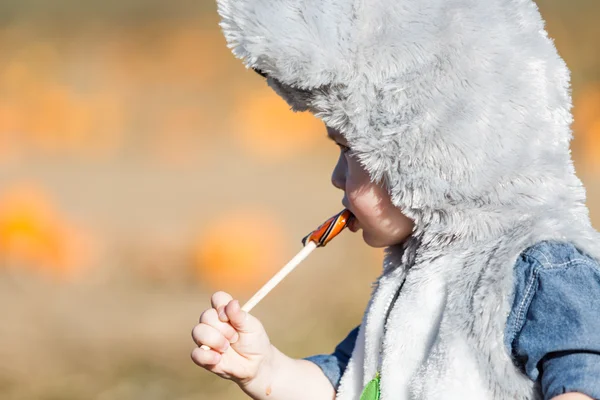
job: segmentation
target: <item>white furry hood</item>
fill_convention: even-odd
[[[382,0],[370,2],[354,0],[217,0],[223,29],[229,45],[247,66],[268,75],[269,84],[296,110],[308,110],[345,135],[354,151],[375,180],[386,182],[394,203],[416,222],[416,231],[438,232],[437,241],[461,240],[476,241],[495,236],[524,217],[559,212],[577,219],[587,219],[587,210],[582,210],[586,193],[575,175],[569,151],[571,115],[570,110],[569,71],[545,32],[543,22],[534,1],[528,0]]]

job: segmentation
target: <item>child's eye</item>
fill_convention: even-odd
[[[348,153],[346,152],[350,151],[350,148],[349,147],[338,143],[336,143],[339,148],[341,149],[342,153]]]

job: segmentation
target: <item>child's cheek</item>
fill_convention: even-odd
[[[359,220],[366,217],[371,218],[377,217],[380,213],[380,205],[381,203],[377,197],[372,185],[368,184],[362,184],[358,185],[354,184],[355,185],[348,185],[347,188],[346,194],[351,205],[353,205],[353,209],[358,215]]]
[[[348,166],[348,172],[345,190],[347,198],[353,206],[355,212],[359,214],[357,217],[373,217],[379,214],[378,206],[381,203],[377,196],[375,184],[372,183],[368,174],[358,163],[349,161]]]

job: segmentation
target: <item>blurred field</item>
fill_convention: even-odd
[[[321,221],[340,210],[342,194],[330,185],[329,178],[338,150],[325,137],[324,127],[310,115],[293,115],[256,74],[248,71],[230,54],[219,31],[213,2],[134,0],[95,2],[23,0],[6,0],[0,3],[0,313],[3,319],[0,329],[0,398],[9,400],[134,399],[244,399],[232,384],[218,380],[193,365],[188,355],[193,347],[190,331],[214,290],[225,289],[244,301],[300,248],[300,239]],[[360,319],[382,259],[381,252],[366,247],[357,236],[346,233],[324,250],[316,252],[257,308],[255,314],[263,320],[275,344],[294,357],[329,351]],[[575,119],[573,150],[577,171],[586,184],[593,221],[600,227],[600,51],[594,38],[599,36],[600,3],[592,0],[539,0],[539,4],[557,46],[572,70]]]

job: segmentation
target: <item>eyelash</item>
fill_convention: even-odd
[[[339,148],[341,149],[342,153],[346,153],[350,151],[350,148],[347,146],[341,145],[343,144],[336,143]]]

